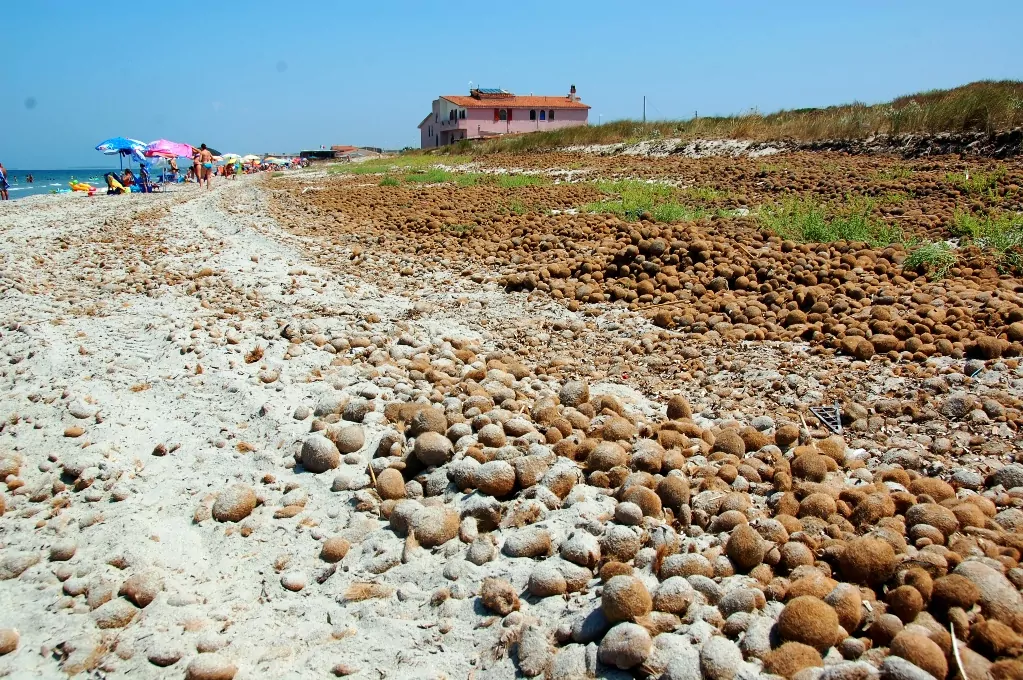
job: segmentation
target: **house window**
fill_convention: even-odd
[[[508,110],[506,109],[500,109],[499,112],[499,120],[502,121],[507,121],[508,119]]]
[[[531,109],[530,111],[529,118],[531,121],[535,121],[537,118],[537,113],[535,109]]]
[[[454,119],[455,121],[457,113],[455,110],[451,110],[449,113],[449,120],[453,121]]]
[[[552,121],[555,119],[555,112],[554,110],[550,110],[548,115],[548,119]]]
[[[546,111],[544,110],[540,110],[539,115],[539,120],[543,121],[546,120]]]
[[[463,109],[459,111],[459,118],[461,119],[465,119],[466,117],[466,111],[467,110]]]

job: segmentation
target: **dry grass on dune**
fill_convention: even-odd
[[[478,143],[463,142],[444,148],[440,153],[481,154],[552,149],[575,145],[633,142],[654,138],[726,138],[760,140],[791,139],[805,141],[829,139],[860,139],[879,134],[897,135],[910,133],[923,134],[974,132],[992,132],[1011,129],[1023,125],[1023,81],[979,81],[949,90],[934,90],[900,97],[890,102],[873,105],[857,103],[821,108],[785,110],[769,114],[753,112],[733,116],[696,118],[687,120],[641,122],[633,120],[617,121],[598,126],[586,126],[497,138]]]

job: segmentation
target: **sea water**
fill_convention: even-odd
[[[12,200],[34,195],[53,193],[63,190],[70,190],[70,181],[75,180],[89,184],[99,189],[106,190],[104,175],[108,172],[120,173],[119,167],[109,168],[81,168],[57,170],[35,170],[7,169],[8,182],[10,186],[9,195]],[[28,183],[26,178],[30,173],[33,177],[34,182]]]

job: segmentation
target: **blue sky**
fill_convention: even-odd
[[[507,0],[500,2],[339,2],[282,0],[133,2],[114,12],[101,4],[48,0],[9,0],[0,11],[0,46],[5,57],[0,73],[0,159],[9,169],[104,165],[108,161],[92,148],[105,137],[121,135],[148,140],[162,137],[239,153],[280,152],[346,143],[396,148],[418,144],[417,126],[438,94],[465,94],[469,83],[527,94],[564,94],[572,83],[592,109],[590,122],[640,116],[644,93],[650,118],[686,118],[692,116],[827,105],[854,101],[874,102],[925,89],[949,87],[980,79],[1023,79],[1023,2],[868,1],[858,2],[746,2]]]

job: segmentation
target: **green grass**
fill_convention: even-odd
[[[888,191],[878,197],[878,202],[883,205],[901,205],[907,201],[910,197],[910,194],[906,192],[896,191]]]
[[[994,255],[999,268],[1017,271],[1023,270],[1023,215],[1002,212],[986,216],[978,216],[972,213],[960,211],[954,215],[954,231],[982,249],[991,251]]]
[[[829,243],[839,241],[853,241],[864,242],[874,247],[881,247],[905,241],[901,229],[885,223],[872,216],[873,202],[861,198],[851,200],[841,205],[826,205],[811,199],[790,199],[778,205],[768,206],[761,210],[759,218],[768,229],[785,239],[813,243]]]
[[[404,181],[409,182],[427,184],[434,184],[452,181],[455,175],[452,173],[439,168],[433,168],[431,169],[414,171],[404,175]]]
[[[671,223],[692,221],[706,216],[707,212],[701,208],[685,206],[685,205],[673,202],[666,202],[654,206],[650,212],[654,220],[658,222]]]
[[[875,173],[875,178],[882,180],[886,180],[890,181],[900,179],[906,179],[911,177],[913,173],[912,169],[908,167],[900,165],[896,165],[880,170]]]
[[[379,186],[398,186],[401,184],[401,180],[398,178],[390,175],[386,175],[379,181]]]
[[[663,137],[690,139],[724,138],[762,140],[793,139],[797,140],[862,139],[874,135],[923,134],[971,132],[991,133],[1023,126],[1023,81],[979,81],[948,90],[933,90],[900,97],[886,103],[867,105],[857,102],[823,108],[787,110],[764,114],[754,111],[732,116],[694,118],[686,120],[640,122],[633,120],[615,121],[596,126],[578,126],[549,131],[505,136],[480,142],[462,142],[443,149],[440,153],[475,154],[545,150],[575,145],[624,143]]]
[[[722,191],[709,187],[697,187],[693,186],[683,190],[683,193],[688,199],[696,201],[712,202],[716,200],[724,198],[729,195],[727,191]]]
[[[497,176],[497,185],[503,188],[516,188],[530,186],[543,186],[549,184],[549,180],[544,177],[528,175],[507,175],[503,174]]]
[[[946,173],[946,182],[954,185],[972,195],[979,195],[987,193],[992,193],[1000,181],[1005,178],[1007,172],[1005,166],[1000,166],[991,172],[976,172],[971,175],[967,173]]]
[[[490,185],[494,183],[494,175],[486,173],[460,173],[455,176],[455,183],[460,186],[471,186]]]
[[[355,175],[378,174],[410,172],[430,169],[440,164],[441,160],[434,156],[418,154],[403,154],[398,156],[392,156],[373,159],[358,163],[354,162],[334,164],[328,167],[328,174],[348,174]],[[449,165],[469,162],[469,157],[448,156],[443,159],[444,164]]]
[[[275,172],[271,173],[271,178],[275,178],[283,176],[286,173],[282,172]]]
[[[957,264],[958,259],[954,249],[947,242],[928,242],[912,250],[904,262],[904,268],[913,269],[924,268],[930,280],[939,280],[945,278],[953,267]]]
[[[525,214],[529,212],[529,207],[525,203],[518,199],[512,199],[507,206],[508,211],[512,214],[519,215]]]
[[[680,190],[668,185],[652,183],[636,180],[619,180],[615,181],[597,181],[594,186],[603,193],[613,197],[583,206],[583,212],[613,214],[625,219],[634,221],[639,219],[645,213],[649,213],[655,220],[663,222],[676,222],[697,219],[706,215],[706,210],[686,206],[678,201]]]

